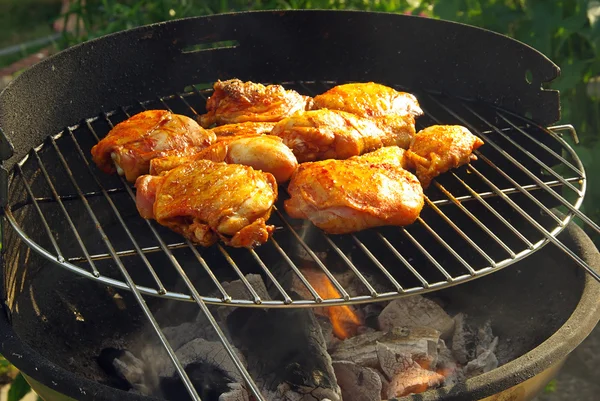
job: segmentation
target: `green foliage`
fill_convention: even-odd
[[[588,95],[587,85],[592,78],[600,75],[600,2],[585,0],[445,0],[429,2],[434,5],[433,12],[436,17],[475,25],[508,35],[530,45],[547,56],[561,68],[561,77],[545,86],[561,91],[562,122],[573,124],[577,130],[582,143],[575,148],[581,158],[588,173],[588,192],[583,207],[584,211],[595,221],[600,221],[600,177],[594,173],[599,171],[600,146],[597,141],[600,130],[600,99]]]
[[[545,386],[544,391],[546,393],[552,393],[556,391],[557,389],[557,383],[556,379],[553,379]]]
[[[7,396],[7,401],[18,401],[25,397],[31,390],[29,385],[23,376],[19,373],[15,379],[12,383]]]

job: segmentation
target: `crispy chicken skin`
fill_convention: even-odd
[[[328,160],[301,164],[292,178],[288,187],[290,198],[284,202],[285,211],[292,217],[308,219],[316,226],[331,234],[341,234],[354,232],[369,228],[388,225],[404,226],[413,223],[418,216],[424,204],[423,190],[417,178],[411,173],[402,168],[398,156],[403,154],[402,149],[393,150],[383,148],[366,155],[354,157],[346,160]]]
[[[225,81],[217,81],[214,85],[214,92],[208,99],[206,105],[207,114],[200,115],[199,120],[200,125],[206,128],[210,127],[214,124],[218,125],[249,122],[277,122],[284,118],[305,110],[310,99],[292,90],[286,90],[280,85],[271,85],[265,86],[259,83],[245,82],[238,79],[232,79]]]
[[[179,115],[163,110],[150,110],[137,114],[118,124],[97,144],[91,150],[93,160],[101,170],[107,173],[117,172],[125,176],[128,181],[134,182],[138,176],[148,173],[150,161],[154,158],[170,154],[182,155],[194,152],[215,142],[216,138],[215,134],[205,130],[192,119],[183,115]]]
[[[361,117],[372,119],[382,130],[387,132],[395,137],[395,143],[389,144],[407,148],[415,132],[415,118],[423,114],[415,96],[409,93],[396,91],[392,88],[380,84],[370,83],[355,83],[339,85],[313,98],[312,109],[328,109],[345,111]]]
[[[281,138],[268,135],[255,136],[231,137],[233,140],[218,142],[193,155],[185,156],[171,156],[152,160],[150,166],[150,174],[156,175],[174,168],[182,164],[202,159],[231,164],[241,164],[272,174],[278,183],[287,182],[298,165],[296,158],[290,149],[282,142]]]
[[[416,170],[416,174],[425,189],[429,186],[433,178],[451,169],[456,168],[478,158],[471,153],[485,143],[465,127],[456,125],[434,125],[419,131],[415,136],[405,156],[406,161],[409,168]]]
[[[168,227],[194,242],[204,246],[210,246],[220,239],[229,246],[251,248],[267,241],[274,228],[266,224],[277,196],[277,183],[271,174],[255,170],[250,167],[234,164],[218,163],[208,160],[199,160],[178,167],[159,176],[143,175],[136,180],[136,205],[143,218],[153,218],[160,224]]]
[[[280,137],[287,146],[291,148],[299,162],[313,161],[329,159],[343,159],[369,152],[384,146],[395,145],[395,141],[393,137],[380,129],[371,121],[343,111],[321,109],[306,112],[302,114],[287,118],[277,123],[270,134]]]
[[[265,134],[269,134],[275,125],[275,122],[257,122],[250,121],[236,124],[228,124],[215,127],[209,130],[216,135],[217,141],[226,140],[232,137],[249,136],[255,136]]]

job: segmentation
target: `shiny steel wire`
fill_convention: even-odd
[[[249,293],[251,299],[235,299],[225,290],[201,249],[186,240],[167,244],[151,221],[145,221],[146,226],[159,245],[142,247],[125,221],[118,205],[112,200],[111,195],[124,192],[135,204],[135,193],[122,177],[120,188],[104,188],[89,161],[86,153],[74,132],[80,125],[66,129],[32,151],[29,156],[15,166],[13,177],[23,184],[28,200],[17,202],[6,208],[6,216],[12,227],[27,245],[48,260],[75,273],[111,286],[132,291],[137,302],[166,350],[191,397],[196,401],[201,399],[151,311],[144,301],[142,294],[194,302],[206,317],[244,379],[247,389],[259,401],[265,399],[207,306],[213,304],[253,307],[310,307],[382,301],[441,289],[491,273],[519,260],[551,241],[587,270],[585,263],[555,237],[575,215],[596,230],[598,226],[578,211],[585,192],[585,172],[575,153],[558,135],[548,131],[572,159],[573,163],[539,141],[540,149],[552,155],[575,176],[562,176],[517,143],[515,147],[549,173],[552,178],[542,180],[511,155],[504,156],[533,180],[535,184],[520,184],[479,151],[480,160],[505,177],[513,186],[500,188],[473,164],[466,168],[484,184],[487,190],[476,190],[455,172],[448,173],[468,194],[455,196],[449,188],[439,182],[433,184],[445,198],[438,199],[426,198],[427,207],[457,235],[470,246],[469,251],[479,254],[488,266],[474,267],[465,259],[465,250],[455,249],[424,217],[419,217],[416,223],[440,249],[444,249],[465,271],[461,274],[451,274],[432,252],[432,245],[420,242],[410,228],[399,228],[394,237],[400,236],[410,243],[437,271],[443,279],[432,281],[425,277],[421,268],[395,246],[390,233],[374,230],[374,236],[392,256],[420,285],[407,288],[398,281],[390,269],[390,262],[385,263],[357,234],[347,236],[391,285],[393,291],[379,292],[366,274],[338,244],[335,237],[323,234],[324,242],[330,251],[339,257],[366,291],[364,295],[351,295],[308,242],[303,231],[294,227],[283,211],[275,208],[275,213],[310,261],[329,279],[339,296],[324,299],[305,276],[302,270],[274,236],[269,242],[286,266],[307,290],[308,299],[293,300],[270,267],[254,249],[247,252],[282,297],[278,300],[262,299],[247,279],[233,256],[222,245],[216,245],[217,250]],[[134,248],[116,251],[87,200],[100,196],[107,201],[113,214]],[[91,254],[69,212],[69,201],[83,202],[109,252]],[[40,205],[55,202],[83,253],[79,256],[65,258],[49,222]],[[486,234],[490,241],[505,251],[510,257],[497,261],[470,237],[443,209],[451,204]],[[100,190],[84,193],[74,176],[67,159],[56,142],[63,137],[68,137]],[[220,297],[201,295],[173,251],[188,249],[215,287]],[[60,195],[38,152],[48,148],[55,151],[76,193]],[[147,255],[158,252],[166,255],[172,267],[185,284],[188,293],[175,292],[166,288]],[[51,244],[51,249],[46,249],[35,242],[18,222],[14,213],[28,205],[32,206]],[[523,249],[515,250],[508,245],[473,212],[464,205],[472,202],[479,204],[492,215],[523,244]],[[502,199],[544,236],[534,243],[490,204],[492,198]],[[522,193],[555,220],[556,226],[551,230],[546,229],[510,197]],[[504,131],[485,121],[491,130],[484,132],[474,128],[460,115],[437,99],[432,98],[446,111],[483,138],[489,146],[502,150],[494,141],[493,134],[514,142]],[[24,173],[23,164],[36,162],[52,197],[35,197],[36,190]],[[128,271],[127,259],[134,256],[139,257],[156,286],[150,287],[136,284]],[[535,196],[549,192],[568,209],[566,217],[558,218]],[[104,260],[115,261],[123,279],[103,276],[95,263]],[[499,117],[513,128],[534,141],[533,137],[508,114],[498,111]],[[552,188],[567,188],[576,194],[576,200],[572,203],[556,193]],[[178,94],[168,99],[178,98],[193,115],[197,113],[188,100],[189,94]],[[93,127],[94,119],[88,119],[84,125],[97,141],[101,136]],[[103,113],[103,119],[112,127],[112,113]],[[171,109],[165,98],[159,98],[159,103],[166,109]],[[476,117],[484,119],[467,105],[467,111]],[[129,117],[127,109],[123,108],[122,113]],[[147,102],[139,105],[143,110]],[[439,120],[428,114],[435,121]]]
[[[529,151],[524,149],[506,134],[506,128],[500,129],[487,121],[464,102],[460,102],[472,119],[484,120],[487,130],[475,130],[463,114],[457,113],[434,95],[431,99],[450,115],[482,137],[489,147],[501,150],[493,138],[498,135],[516,144],[518,155],[507,154],[510,163],[532,179],[533,183],[521,184],[509,176],[510,185],[501,187],[481,177],[484,187],[475,189],[455,172],[447,173],[466,191],[456,195],[443,184],[434,181],[434,185],[444,196],[437,199],[426,198],[427,207],[453,231],[469,245],[470,251],[482,256],[487,265],[473,266],[464,258],[464,250],[455,249],[432,227],[427,219],[419,218],[414,227],[421,227],[432,241],[425,244],[420,242],[409,227],[398,229],[398,235],[406,240],[438,271],[440,279],[431,280],[422,274],[422,270],[394,246],[395,238],[376,230],[374,238],[390,251],[393,257],[420,285],[405,286],[396,279],[389,262],[382,261],[374,251],[356,235],[349,236],[354,244],[387,280],[392,291],[377,291],[369,277],[365,276],[362,268],[352,261],[338,245],[335,236],[323,235],[324,242],[361,284],[365,294],[351,294],[337,279],[328,266],[290,222],[283,211],[276,209],[275,214],[281,220],[283,229],[290,233],[311,262],[331,281],[340,296],[324,299],[312,286],[294,259],[289,257],[275,235],[269,242],[287,267],[298,279],[310,295],[308,299],[293,299],[258,251],[248,251],[248,255],[256,264],[281,295],[281,299],[261,299],[227,249],[219,245],[217,247],[227,264],[251,295],[251,299],[237,299],[230,296],[224,289],[214,273],[215,266],[210,266],[203,256],[203,250],[186,241],[168,243],[162,240],[151,222],[146,222],[161,245],[141,246],[120,216],[119,207],[112,202],[111,207],[133,244],[133,248],[104,253],[91,253],[85,247],[76,227],[70,219],[69,225],[81,250],[81,256],[64,257],[53,238],[52,230],[39,205],[43,203],[57,203],[66,219],[70,218],[64,202],[101,196],[111,202],[111,196],[118,193],[126,193],[133,199],[133,189],[123,180],[120,188],[103,188],[95,176],[96,172],[88,163],[87,167],[101,189],[83,193],[74,182],[78,194],[59,194],[53,186],[38,152],[50,146],[60,153],[56,140],[67,135],[77,144],[75,130],[85,128],[98,139],[107,132],[96,133],[93,126],[100,117],[112,124],[111,118],[118,113],[127,115],[128,109],[124,108],[88,120],[83,124],[67,128],[36,149],[16,167],[15,176],[24,182],[29,198],[11,205],[6,211],[9,222],[25,242],[44,257],[73,272],[109,285],[129,289],[128,283],[118,278],[108,277],[100,273],[94,263],[103,260],[126,260],[133,255],[141,258],[155,285],[136,285],[138,291],[143,294],[194,302],[193,293],[176,291],[165,287],[146,256],[153,253],[172,255],[173,251],[186,249],[192,252],[199,265],[207,274],[219,296],[198,294],[204,303],[254,307],[305,307],[370,302],[431,291],[471,280],[506,267],[549,242],[558,243],[555,237],[566,225],[574,215],[589,223],[587,218],[579,210],[585,190],[585,172],[574,151],[555,133],[547,131],[560,145],[567,156],[560,155],[529,133],[523,119],[501,110],[497,111],[499,118],[507,123],[509,128],[518,131],[539,145],[540,152],[551,154],[560,163],[569,169],[569,175],[560,175]],[[542,235],[543,239],[531,239],[493,207],[488,201],[494,198],[509,199],[516,194],[524,195],[555,220],[555,226],[548,230],[522,210],[516,210]],[[449,205],[458,208],[466,218],[475,223],[493,243],[506,252],[507,257],[499,260],[491,256],[443,211]],[[52,244],[52,249],[45,249],[31,239],[26,230],[18,224],[12,213],[32,204]],[[523,243],[522,249],[513,249],[465,206],[472,202],[482,206]],[[24,163],[37,162],[51,189],[52,197],[36,197],[21,169]],[[189,98],[196,96],[206,100],[204,92],[196,91],[158,99],[157,105],[170,110],[169,102],[180,101],[192,116],[198,115]],[[448,272],[431,251],[432,246],[445,250],[464,269],[464,273]],[[539,194],[549,193],[568,209],[566,216],[559,218],[538,199]],[[551,171],[548,177],[541,178],[518,161],[520,156],[531,158],[543,169]],[[577,195],[572,204],[556,192],[556,188],[566,188]],[[484,154],[478,151],[479,163],[485,163],[502,174],[502,170]],[[79,147],[80,158],[90,158],[85,150]],[[467,168],[474,176],[478,176],[475,164]],[[145,109],[150,102],[140,102],[138,108]],[[427,113],[428,117],[435,121],[437,117]],[[591,221],[590,227],[597,229],[597,225]],[[310,83],[303,86],[308,90]]]

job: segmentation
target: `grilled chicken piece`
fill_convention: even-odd
[[[366,155],[353,157],[346,160],[328,160],[301,164],[292,178],[288,187],[288,191],[291,197],[284,204],[285,209],[291,217],[308,219],[316,226],[331,234],[341,234],[354,232],[373,227],[388,225],[404,226],[413,223],[418,216],[424,204],[423,190],[417,178],[411,173],[401,167],[404,151],[397,147],[393,149],[383,148]]]
[[[415,118],[423,114],[417,100],[414,95],[404,92],[399,92],[389,87],[380,84],[370,83],[357,83],[338,85],[323,93],[314,97],[311,109],[328,109],[345,111],[363,117],[372,119],[381,129],[395,138],[395,142],[388,145],[396,145],[406,149],[415,133]]]
[[[471,153],[485,143],[465,127],[456,125],[434,125],[419,131],[415,136],[405,156],[408,167],[416,170],[416,174],[424,188],[428,187],[433,178],[451,169],[456,168],[478,158]]]
[[[207,101],[206,105],[207,113],[199,117],[199,124],[206,128],[214,124],[218,125],[248,122],[277,122],[284,118],[305,110],[310,99],[292,90],[285,90],[281,85],[271,85],[265,86],[259,83],[243,82],[237,78],[225,81],[219,81],[214,84],[214,91]]]
[[[156,175],[174,168],[182,164],[197,160],[204,159],[219,162],[225,162],[231,164],[241,164],[270,173],[275,177],[278,183],[287,182],[298,165],[296,158],[290,149],[278,137],[267,135],[256,136],[230,137],[231,140],[218,142],[194,155],[182,156],[175,156],[153,159],[150,165],[150,174]]]
[[[138,114],[118,124],[96,145],[91,150],[93,160],[101,170],[107,173],[117,172],[133,183],[138,176],[148,173],[150,161],[154,158],[169,155],[183,155],[195,152],[214,143],[216,139],[215,134],[205,130],[192,119],[183,115],[179,115],[163,110],[149,110]]]
[[[265,134],[269,134],[275,125],[277,123],[271,122],[257,122],[250,121],[246,122],[233,124],[228,124],[215,127],[209,130],[217,136],[217,141],[226,140],[231,137],[254,136]]]
[[[218,163],[208,160],[199,160],[178,167],[159,176],[143,175],[136,180],[136,205],[143,218],[153,218],[160,224],[168,227],[194,242],[204,246],[213,245],[219,238],[230,246],[251,248],[267,241],[274,228],[266,224],[277,196],[277,183],[271,174],[255,170],[250,167],[234,164]]]
[[[393,136],[383,131],[369,119],[362,118],[350,113],[334,110],[321,109],[309,111],[299,115],[287,118],[279,122],[271,131],[271,135],[279,136],[287,146],[291,148],[299,162],[313,161],[329,159],[344,159],[366,153],[385,146],[395,145],[395,140]]]

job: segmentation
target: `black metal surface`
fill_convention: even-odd
[[[492,276],[436,293],[438,299],[447,304],[451,313],[461,311],[484,320],[491,319],[494,332],[500,339],[499,347],[514,348],[515,355],[523,354],[520,358],[457,386],[410,396],[408,400],[477,400],[501,391],[541,372],[549,366],[567,356],[592,330],[600,318],[600,285],[579,269],[561,252],[553,248],[546,248],[525,261]],[[57,391],[79,400],[149,400],[138,395],[126,393],[97,383],[91,375],[91,370],[82,368],[82,364],[94,362],[88,355],[98,355],[105,346],[130,347],[138,339],[139,327],[124,320],[106,320],[104,329],[94,316],[108,315],[114,307],[114,299],[105,288],[89,280],[81,279],[36,257],[32,257],[17,266],[17,271],[10,275],[11,287],[17,289],[16,300],[19,306],[11,325],[4,313],[0,314],[0,352],[28,375]],[[596,270],[600,272],[600,256],[590,240],[578,226],[572,224],[559,238],[571,247]],[[58,281],[74,294],[69,299],[80,313],[90,320],[85,323],[77,320],[73,314],[64,313],[64,299],[56,289]],[[77,295],[81,292],[105,295],[96,297],[93,302]],[[128,305],[135,302],[127,292],[121,292],[124,302]],[[128,308],[132,318],[142,314],[134,308]],[[181,313],[185,314],[185,304],[178,303]],[[24,245],[10,253],[25,252]],[[89,341],[89,336],[95,336],[96,343]],[[38,313],[31,300],[37,301]]]
[[[252,12],[193,18],[157,24],[111,35],[76,46],[47,59],[25,72],[6,88],[0,97],[0,127],[15,147],[15,154],[8,162],[7,168],[48,135],[89,116],[143,99],[180,92],[188,85],[235,77],[262,82],[289,80],[349,80],[399,84],[411,90],[429,90],[492,103],[522,115],[531,114],[533,119],[544,126],[559,119],[559,98],[557,92],[541,90],[541,84],[555,79],[559,72],[558,67],[536,50],[504,36],[473,27],[437,20],[402,15],[348,11],[278,11],[274,12]],[[189,46],[235,40],[240,44],[234,47],[189,51]],[[528,70],[533,76],[531,84],[524,79]],[[4,148],[0,154],[6,157],[10,152]]]

